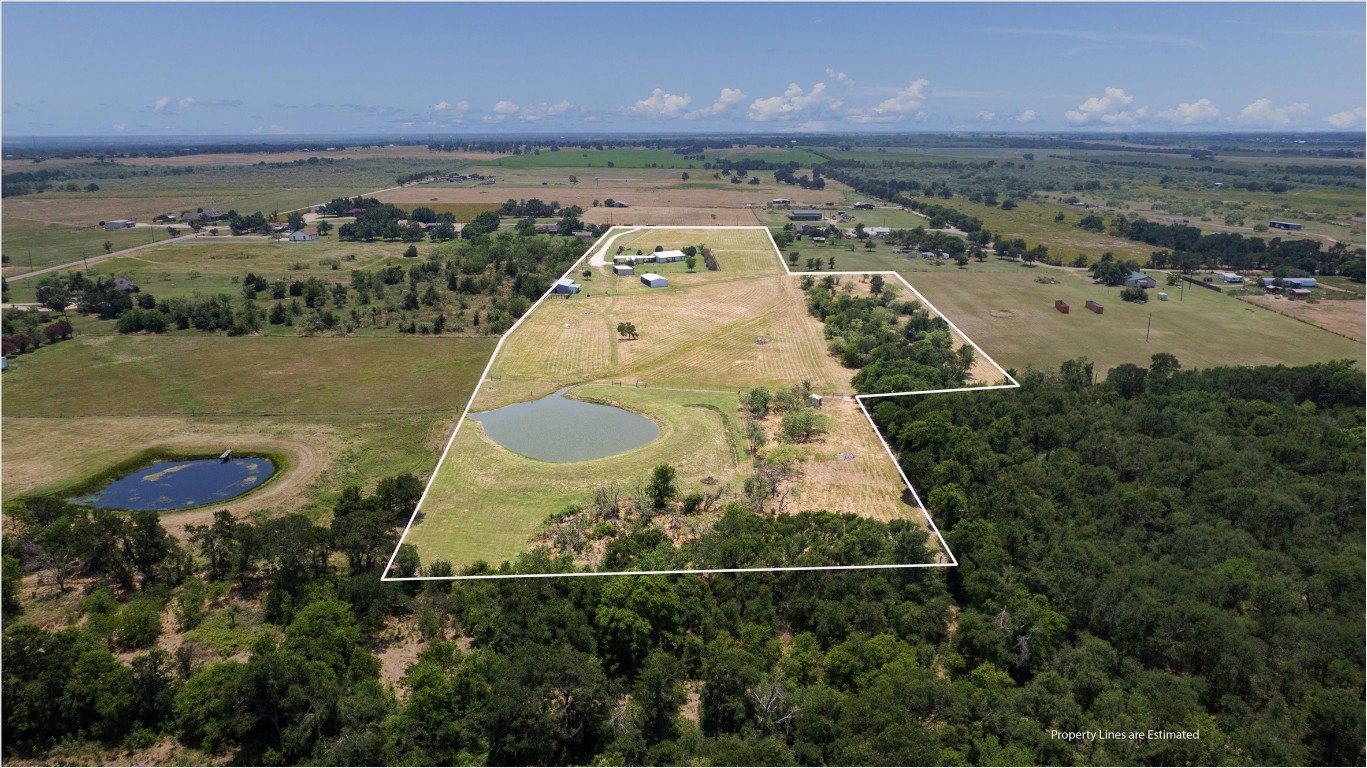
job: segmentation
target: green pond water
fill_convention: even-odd
[[[581,461],[611,456],[647,444],[659,435],[659,427],[652,421],[635,413],[615,407],[585,402],[564,397],[565,388],[539,400],[514,404],[490,411],[470,414],[470,418],[478,421],[491,439],[512,452],[531,458],[558,463]]]
[[[261,485],[275,472],[275,466],[268,458],[244,457],[225,462],[215,459],[158,462],[118,479],[96,492],[72,500],[77,504],[120,510],[146,510],[167,511],[226,501],[241,495]]]

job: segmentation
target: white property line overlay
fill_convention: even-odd
[[[578,571],[561,573],[456,575],[443,577],[424,576],[390,577],[389,573],[399,550],[415,522],[445,460],[504,343],[517,329],[554,291],[554,283],[500,338],[445,447],[385,568],[381,581],[447,581],[534,578],[622,576],[855,570],[872,569],[957,567],[957,559],[864,404],[864,399],[900,396],[982,391],[1019,388],[1020,384],[1000,365],[931,303],[901,275],[894,271],[833,271],[795,272],[790,270],[768,227],[759,225],[725,226],[659,226],[659,230],[761,230],[768,238],[786,276],[852,276],[891,275],[905,286],[1011,383],[997,385],[856,395],[854,399],[881,443],[949,559],[946,563],[887,564],[694,569],[637,571]],[[560,279],[569,278],[587,258],[591,261],[595,251],[605,254],[619,237],[656,228],[651,226],[618,225],[591,245],[566,271]]]

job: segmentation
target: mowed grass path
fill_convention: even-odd
[[[1364,363],[1364,348],[1358,343],[1210,290],[1189,285],[1183,299],[1181,287],[1162,287],[1163,274],[1154,272],[1161,288],[1149,291],[1150,300],[1143,304],[1121,302],[1118,288],[1096,285],[1085,275],[1066,270],[1017,267],[1015,272],[961,270],[907,273],[903,277],[1004,367],[1054,369],[1064,360],[1085,357],[1097,364],[1098,374],[1124,362],[1147,366],[1153,354],[1164,352],[1176,355],[1185,369],[1230,365],[1294,365],[1345,358]],[[1083,306],[1089,298],[1104,305],[1104,314],[1096,315]],[[1053,306],[1056,299],[1063,299],[1072,307],[1069,315],[1060,314]],[[1054,277],[1059,284],[1036,284],[1035,277]],[[1169,293],[1170,301],[1157,301],[1159,290]],[[1145,336],[1151,314],[1153,323],[1146,343]]]
[[[569,463],[553,463],[523,457],[499,446],[486,437],[477,421],[465,421],[430,489],[418,521],[404,540],[417,547],[423,563],[446,560],[459,567],[481,560],[495,564],[515,558],[540,529],[547,517],[570,504],[586,502],[594,486],[615,484],[626,495],[635,495],[655,465],[667,463],[676,468],[678,485],[683,493],[702,489],[701,479],[709,475],[725,482],[735,476],[740,446],[735,443],[737,400],[734,394],[599,385],[575,388],[570,395],[623,407],[651,418],[662,428],[660,436],[646,445],[608,458]]]

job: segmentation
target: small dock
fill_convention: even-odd
[[[228,463],[231,459],[231,449],[227,449],[219,456],[220,463]]]

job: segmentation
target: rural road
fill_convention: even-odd
[[[628,229],[614,235],[605,241],[589,259],[589,266],[607,266],[609,263],[607,255],[609,250],[617,239],[628,234],[634,234],[639,229]]]
[[[160,246],[168,243],[182,241],[199,237],[195,233],[182,236],[136,246],[84,259],[32,271],[5,278],[9,282],[16,282],[50,273],[77,267],[83,267],[89,263],[93,262],[97,263],[101,261]]]

